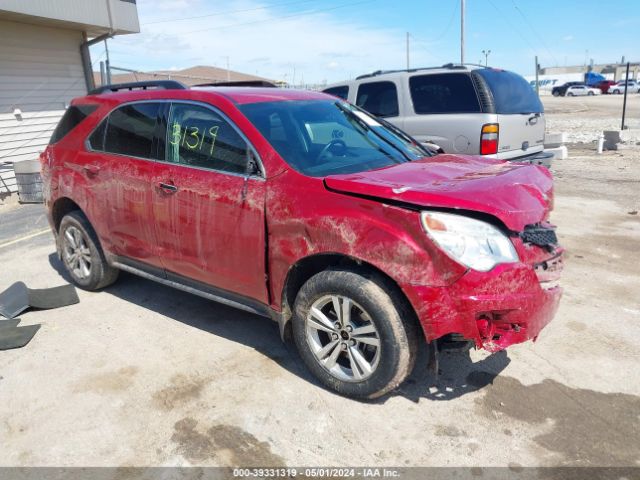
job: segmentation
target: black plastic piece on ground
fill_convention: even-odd
[[[29,304],[28,289],[23,282],[16,282],[0,294],[0,315],[8,319],[12,319],[28,308]]]
[[[41,326],[37,323],[36,325],[32,325],[20,327],[12,326],[0,326],[0,350],[5,350],[19,348],[23,347],[29,343]]]
[[[42,309],[52,309],[74,304],[79,303],[79,299],[76,291],[73,285],[65,285],[46,289],[28,289],[29,306],[33,308]]]
[[[30,289],[22,282],[16,282],[0,294],[0,316],[10,319],[15,317],[30,307],[38,309],[54,309],[80,302],[75,288],[71,285],[67,285],[45,289]]]
[[[20,318],[16,318],[8,320],[0,319],[0,330],[1,328],[10,327],[17,327],[21,320]]]

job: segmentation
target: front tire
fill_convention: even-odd
[[[588,92],[588,94],[586,95],[590,96],[594,96],[594,92]]]
[[[574,94],[570,92],[566,94],[568,95],[567,96],[573,97],[574,95]]]
[[[298,293],[295,303],[293,321],[293,337],[302,359],[311,372],[327,387],[342,395],[351,397],[372,399],[381,396],[395,388],[409,375],[415,362],[419,332],[412,315],[404,311],[403,304],[381,278],[346,270],[326,270],[315,275],[305,283]]]
[[[558,97],[560,96],[560,92],[556,91],[553,91],[552,94],[554,97]]]
[[[61,250],[61,255],[64,266],[74,284],[83,289],[92,291],[101,289],[115,282],[120,271],[108,265],[96,234],[90,223],[83,213],[79,211],[72,211],[63,217],[59,230],[59,239]]]

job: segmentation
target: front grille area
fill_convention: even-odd
[[[528,225],[520,235],[520,236],[524,243],[528,243],[545,248],[551,251],[558,245],[558,240],[554,229],[538,225]]]

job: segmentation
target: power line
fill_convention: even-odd
[[[495,4],[492,0],[487,0],[490,5],[500,14],[508,25],[525,41],[534,52],[538,49],[533,45],[531,43],[522,33],[520,30],[513,26],[509,20],[505,15]]]
[[[454,19],[458,10],[458,3],[456,0],[454,3],[454,8],[452,14],[448,23],[446,27],[439,37],[435,37],[438,38],[438,39],[444,37],[451,27]]]
[[[219,30],[263,23],[272,23],[285,20],[292,18],[321,13],[368,3],[372,3],[379,0],[363,0],[361,1],[339,5],[334,7],[311,10],[294,14],[278,17],[280,18],[272,18],[268,19],[222,26],[213,27],[185,32],[185,34],[205,32],[203,31]]]
[[[263,10],[270,8],[300,4],[312,2],[316,0],[297,0],[297,1],[282,3],[268,5],[260,7],[256,7],[247,9],[218,12],[188,17],[176,18],[171,18],[150,22],[143,23],[140,25],[150,25],[163,23],[180,21],[204,18],[208,17],[225,15]]]
[[[558,60],[546,44],[542,36],[538,34],[537,30],[535,29],[533,25],[528,19],[523,12],[518,6],[515,2],[515,0],[512,0],[514,7],[519,13],[532,31],[538,38],[551,57],[552,57],[557,66],[559,64]]]

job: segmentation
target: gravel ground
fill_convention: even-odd
[[[594,143],[604,130],[620,130],[621,124],[623,101],[623,95],[602,95],[590,97],[561,97],[545,96],[541,97],[545,108],[547,132],[557,133],[566,131],[569,143]],[[640,142],[640,94],[628,94],[625,125],[630,129],[632,143]]]
[[[638,249],[640,242],[640,155],[637,151],[609,152],[597,157],[590,146],[570,146],[570,159],[554,164],[557,194],[552,219],[559,227],[559,236],[568,253],[563,282],[566,291],[557,316],[537,340],[493,355],[478,351],[443,354],[439,378],[429,375],[423,356],[411,378],[395,393],[375,402],[359,402],[339,397],[319,387],[305,370],[293,348],[280,342],[275,323],[128,275],[102,293],[79,292],[82,303],[57,310],[30,312],[22,316],[22,324],[42,323],[42,328],[27,348],[0,352],[0,466],[117,466],[187,465],[248,466],[508,466],[516,472],[522,466],[640,466],[640,325]],[[0,248],[0,290],[20,279],[35,288],[59,285],[65,280],[49,233]],[[8,217],[20,212],[39,229],[38,208],[0,207],[0,230],[5,231]],[[548,113],[549,125],[561,125],[567,113]]]

